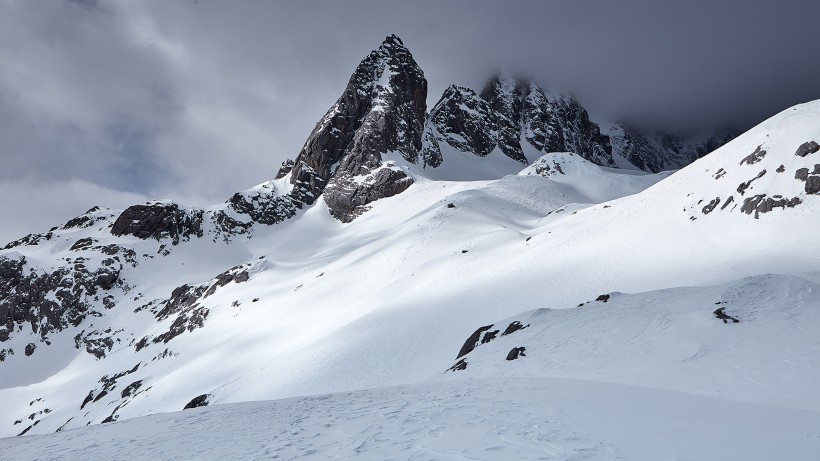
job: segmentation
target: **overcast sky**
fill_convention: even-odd
[[[451,82],[478,89],[497,68],[527,74],[549,89],[575,92],[583,104],[602,117],[625,117],[684,130],[727,124],[748,127],[793,104],[820,98],[820,1],[569,1],[374,1],[48,0],[0,0],[0,238],[3,242],[61,223],[95,205],[121,207],[150,198],[168,198],[191,204],[219,203],[235,192],[272,178],[283,159],[294,157],[315,123],[339,96],[357,63],[390,33],[400,35],[429,80],[428,107],[432,106]]]

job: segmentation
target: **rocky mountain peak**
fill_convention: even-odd
[[[468,89],[450,86],[431,112],[431,120],[441,137],[440,142],[445,142],[459,150],[473,152],[483,157],[497,147],[507,156],[524,164],[528,163],[524,150],[534,150],[541,153],[554,152],[574,152],[599,165],[614,166],[611,147],[607,136],[601,134],[599,126],[590,119],[586,111],[573,96],[549,96],[535,82],[497,74],[489,80],[479,95]]]
[[[379,49],[388,48],[402,48],[406,50],[402,41],[398,36],[394,34],[389,34],[384,40],[381,45]]]
[[[528,163],[519,144],[514,122],[495,109],[491,104],[471,89],[454,85],[450,85],[430,113],[430,121],[440,136],[439,142],[443,142],[461,151],[470,152],[482,157],[487,155],[497,148],[505,155],[524,164]]]
[[[323,193],[332,215],[343,221],[349,221],[365,210],[368,203],[403,191],[413,182],[401,171],[390,168],[382,168],[382,155],[388,152],[397,152],[408,161],[416,163],[421,152],[426,110],[427,82],[423,73],[402,41],[396,35],[390,35],[358,65],[342,95],[314,128],[297,157],[291,172],[290,182],[294,187],[292,194],[310,205]],[[371,188],[372,184],[379,184],[378,191]]]

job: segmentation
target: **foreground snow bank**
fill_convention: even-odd
[[[350,459],[474,459],[497,460],[522,459],[644,460],[673,459],[724,460],[807,459],[820,451],[820,413],[723,400],[681,393],[608,383],[559,379],[530,378],[514,380],[480,379],[456,382],[385,388],[273,401],[232,404],[150,416],[47,435],[0,439],[0,451],[6,459],[47,459],[58,460],[97,459]]]

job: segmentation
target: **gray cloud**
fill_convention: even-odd
[[[304,0],[299,2],[187,0],[176,1],[0,0],[0,189],[6,191],[0,210],[5,217],[13,207],[22,224],[12,232],[42,231],[41,222],[59,223],[70,212],[76,215],[110,195],[119,207],[123,198],[157,197],[204,204],[223,200],[233,192],[271,178],[283,159],[295,156],[315,122],[337,98],[358,61],[389,33],[401,35],[430,81],[430,107],[450,82],[480,88],[490,73],[500,68],[526,73],[550,89],[573,92],[600,117],[624,117],[683,130],[730,124],[746,127],[794,104],[820,97],[820,67],[814,38],[820,5],[811,1],[615,1],[349,1],[343,2]],[[59,184],[84,184],[90,187],[67,187],[64,195],[51,193],[46,200],[33,195]],[[24,177],[30,205],[24,213],[14,202],[28,199],[12,192]],[[53,200],[65,200],[62,215],[52,206],[35,206]],[[0,230],[0,241],[18,236]]]

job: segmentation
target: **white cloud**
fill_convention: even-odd
[[[77,179],[52,181],[45,181],[29,177],[0,181],[0,195],[3,199],[2,213],[3,217],[0,227],[0,247],[11,241],[31,233],[45,232],[52,227],[63,223],[95,206],[119,209],[144,201],[148,198],[139,194],[117,191]]]

